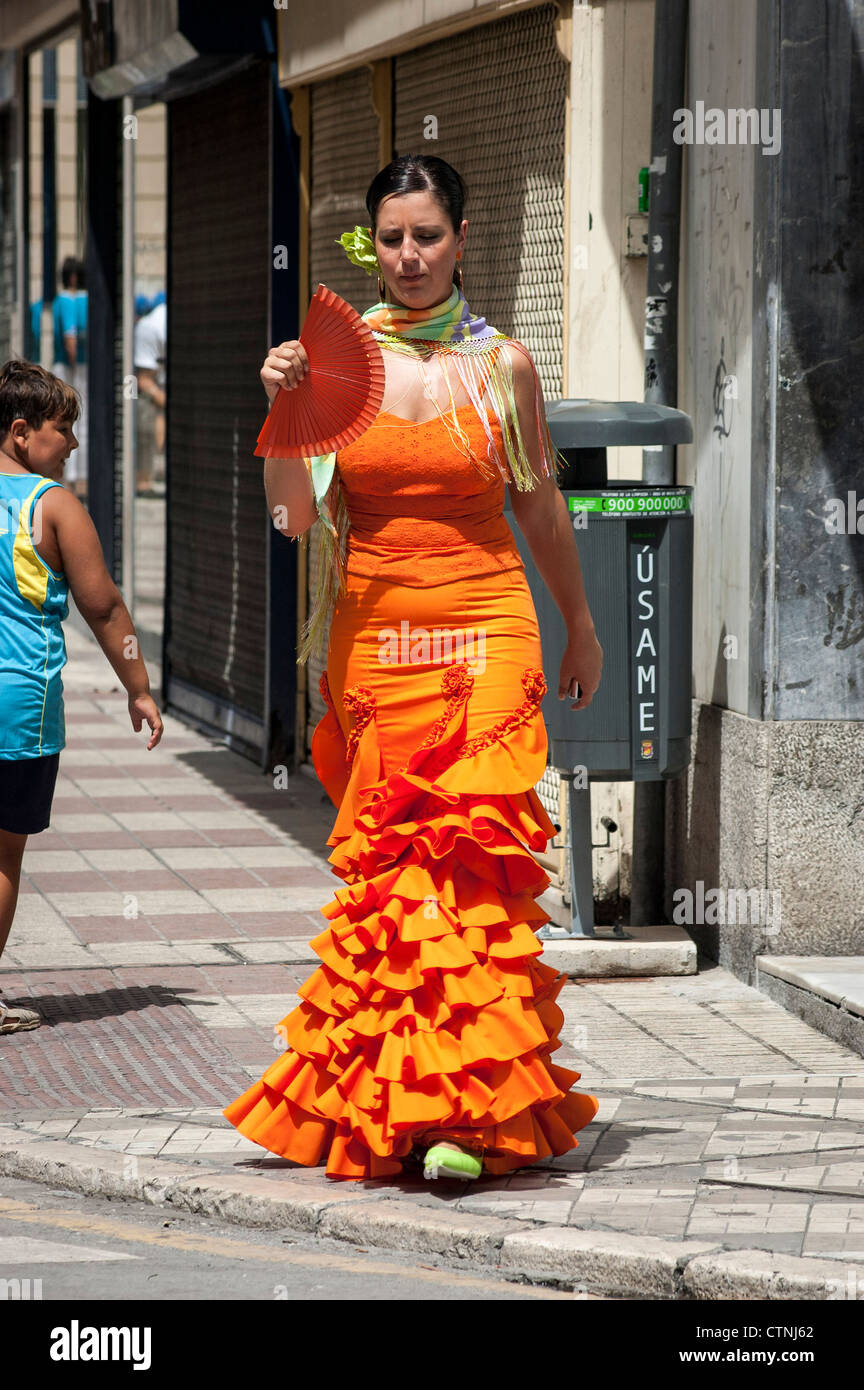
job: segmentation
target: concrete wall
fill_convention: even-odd
[[[347,6],[344,0],[320,0],[313,6],[290,3],[279,11],[279,81],[287,86],[321,80],[368,61],[413,49],[447,35],[530,7],[544,0],[354,0]]]
[[[707,509],[697,528],[694,727],[693,758],[687,777],[670,786],[667,801],[667,910],[671,918],[682,894],[757,890],[763,896],[757,921],[693,921],[691,933],[708,953],[752,983],[758,954],[842,956],[864,952],[864,600],[862,535],[827,534],[825,501],[855,491],[864,498],[861,467],[862,402],[860,352],[864,291],[860,229],[864,192],[864,83],[861,70],[864,0],[785,0],[783,5],[730,2],[718,16],[707,0],[692,0],[690,108],[702,97],[719,107],[756,106],[781,133],[779,153],[763,154],[759,146],[716,146],[686,149],[685,313],[682,406],[694,413],[697,438],[688,454],[699,501],[715,503],[716,523],[706,535]],[[726,633],[739,636],[737,656],[727,662],[720,646]],[[736,375],[737,400],[717,391],[724,372]],[[722,336],[724,367],[712,372],[712,357]]]
[[[694,572],[693,693],[697,699],[747,714],[749,684],[751,430],[751,378],[754,161],[771,158],[748,144],[685,144],[680,306],[679,406],[693,419],[694,442],[678,449],[679,481],[694,485]],[[691,0],[686,107],[693,109],[700,100],[707,109],[752,108],[756,86],[755,6],[752,0],[728,0],[720,7],[708,0]]]
[[[776,475],[777,489],[775,625],[772,715],[777,719],[864,720],[864,503],[862,359],[864,296],[864,0],[787,0],[780,9],[779,103],[783,119],[783,146],[779,161],[777,236],[781,247],[776,399]],[[830,498],[846,504],[852,491],[855,534],[829,534],[824,523]],[[864,813],[857,823],[864,837]]]
[[[643,332],[647,258],[626,256],[625,218],[638,210],[638,170],[651,162],[650,137],[654,11],[653,0],[613,0],[601,5],[575,5],[572,12],[571,115],[569,170],[570,248],[566,395],[607,400],[642,400],[644,371]],[[642,477],[642,449],[619,448],[608,451],[609,477]]]
[[[642,400],[644,371],[643,330],[647,259],[626,256],[626,216],[638,210],[638,174],[651,161],[650,140],[654,11],[653,0],[610,0],[606,3],[572,6],[568,192],[569,204],[565,394],[573,399]],[[591,784],[592,840],[598,845],[607,839],[600,817],[609,816],[618,826],[608,847],[593,852],[595,894],[603,901],[629,897],[632,859],[633,785],[624,782]],[[642,477],[642,449],[610,448],[607,458],[609,477]]]
[[[138,133],[135,151],[135,239],[134,284],[135,292],[150,296],[166,287],[166,109],[163,103],[155,103],[136,112]]]
[[[683,481],[695,484],[694,697],[758,718],[836,720],[864,718],[864,506],[860,533],[831,535],[824,524],[830,499],[864,498],[860,460],[864,405],[860,384],[860,328],[864,302],[861,219],[864,208],[864,77],[860,55],[864,38],[864,0],[790,0],[777,8],[768,0],[691,1],[687,107],[757,109],[773,133],[768,145],[732,142],[685,145],[680,404],[694,419],[695,444],[678,452]]]
[[[72,37],[57,44],[57,116],[56,120],[58,259],[58,266],[66,255],[82,255],[84,248],[84,200],[79,178],[78,101],[78,37]]]
[[[78,23],[80,7],[78,0],[4,0],[0,6],[0,49],[11,49],[25,47],[64,23]]]
[[[178,0],[149,0],[143,4],[138,0],[113,0],[112,16],[115,39],[114,63],[118,65],[135,59],[146,52],[152,50],[175,34],[178,27]]]
[[[675,921],[676,904],[686,906],[681,890],[695,895],[715,890],[759,893],[759,910],[742,923],[712,922],[706,910],[703,922],[684,923],[702,950],[749,983],[755,983],[755,959],[759,954],[844,956],[864,953],[864,841],[861,830],[864,747],[860,724],[852,721],[757,721],[712,705],[694,703],[694,757],[686,776],[672,786],[667,801],[667,915]]]

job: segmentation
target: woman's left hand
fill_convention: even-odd
[[[559,671],[558,698],[575,697],[573,683],[578,681],[581,696],[570,705],[573,710],[584,708],[590,703],[600,682],[603,660],[603,652],[592,625],[569,634],[567,645],[563,654]]]

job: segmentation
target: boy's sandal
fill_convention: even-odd
[[[483,1168],[482,1158],[478,1154],[463,1152],[433,1144],[426,1153],[424,1161],[424,1178],[433,1179],[440,1176],[461,1179],[475,1179],[481,1175]]]
[[[40,1026],[42,1020],[39,1014],[32,1010],[21,1007],[10,1007],[0,1002],[0,1034],[13,1033],[19,1031],[31,1030]]]

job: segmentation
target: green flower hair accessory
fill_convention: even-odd
[[[350,261],[364,270],[367,274],[374,275],[380,273],[380,267],[372,238],[370,234],[370,229],[356,224],[353,232],[345,232],[336,240],[343,248]]]

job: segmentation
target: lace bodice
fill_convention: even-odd
[[[382,411],[366,432],[337,453],[337,466],[350,519],[348,565],[354,572],[406,584],[427,585],[475,573],[524,568],[510,526],[503,514],[506,485],[487,455],[488,442],[483,425],[472,405],[456,408],[460,424],[468,440],[472,457],[467,458],[440,417],[416,423]],[[503,454],[500,425],[493,415],[489,420],[499,451]]]

